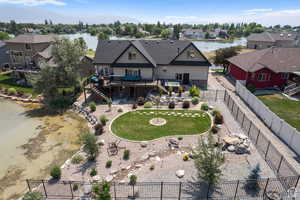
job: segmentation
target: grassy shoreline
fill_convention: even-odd
[[[47,111],[43,110],[39,104],[29,104],[17,103],[20,105],[24,106],[26,110],[24,114],[29,117],[42,121],[44,123],[37,127],[38,134],[31,138],[24,144],[18,147],[18,148],[22,149],[22,156],[25,163],[18,166],[10,166],[7,172],[0,180],[0,199],[17,199],[25,193],[27,188],[25,179],[43,179],[48,177],[50,169],[55,165],[61,165],[75,153],[80,149],[81,145],[78,140],[80,134],[85,131],[89,130],[86,120],[82,118],[72,111],[68,111],[61,115],[49,115]],[[16,160],[17,164],[18,160]]]

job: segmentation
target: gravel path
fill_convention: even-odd
[[[235,89],[234,85],[230,82],[223,76],[214,76],[210,74],[209,81],[212,85],[219,85],[221,87],[228,89],[231,94],[235,97],[235,101],[240,105],[247,114],[247,117],[252,120],[252,121],[261,131],[267,139],[271,141],[271,142],[284,157],[295,169],[298,173],[299,175],[300,173],[300,164],[299,162],[300,158],[283,142],[258,118],[255,113],[253,113],[240,97],[235,93]]]

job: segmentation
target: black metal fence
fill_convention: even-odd
[[[110,192],[113,200],[130,199],[176,199],[180,200],[193,199],[239,199],[264,198],[267,194],[276,192],[278,195],[285,196],[288,194],[287,189],[283,186],[278,178],[267,178],[255,181],[258,185],[257,190],[249,189],[248,185],[253,181],[247,180],[225,181],[219,183],[213,187],[204,183],[182,182],[142,182],[131,185],[127,183],[116,183],[114,182],[110,184]],[[81,197],[92,197],[92,186],[98,182],[82,182],[78,181],[74,182],[70,181],[62,181],[54,182],[43,180],[27,180],[27,183],[30,190],[34,188],[42,193],[44,197],[55,199],[71,199]],[[296,187],[300,177],[294,176],[296,177],[285,177],[283,181],[290,183],[290,186]],[[78,185],[78,189],[74,190],[74,185]]]
[[[224,102],[227,107],[235,119],[239,124],[243,130],[248,136],[252,142],[256,147],[258,151],[265,160],[276,175],[284,181],[281,177],[297,176],[299,174],[295,170],[287,161],[283,156],[274,146],[264,135],[258,127],[248,117],[245,113],[235,101],[233,97],[225,90]],[[285,187],[289,188],[290,183],[283,183]]]
[[[278,178],[265,178],[257,180],[258,190],[254,190],[248,189],[247,185],[254,181],[248,180],[224,181],[219,183],[213,187],[205,184],[189,182],[150,182],[136,183],[134,186],[127,183],[111,183],[111,195],[113,199],[118,200],[131,198],[136,199],[197,199],[262,199],[269,193],[275,192],[286,197],[290,189],[297,187],[300,176],[268,139],[262,134],[260,129],[252,122],[230,94],[225,90],[209,90],[201,93],[201,100],[210,102],[221,101],[225,104],[235,119],[239,124],[245,133],[256,147],[258,151],[276,175]],[[38,189],[46,198],[59,199],[70,199],[78,197],[90,197],[92,185],[97,183],[75,181],[61,181],[55,182],[43,180],[27,180],[28,190]],[[79,188],[75,190],[75,183]]]

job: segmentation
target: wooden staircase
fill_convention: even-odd
[[[295,84],[297,83],[293,83],[289,85],[284,88],[284,93],[290,96],[294,95],[298,93],[300,93],[300,85]]]
[[[92,86],[91,89],[92,92],[98,96],[103,99],[108,103],[110,100],[110,98],[108,97],[103,93],[96,88],[97,87]]]

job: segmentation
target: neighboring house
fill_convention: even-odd
[[[242,80],[246,85],[250,84],[257,88],[278,88],[282,89],[289,84],[300,84],[300,48],[280,48],[272,47],[267,49],[255,51],[256,52],[247,53],[235,56],[229,59],[228,60],[230,64],[227,71],[234,79],[238,80]]]
[[[203,87],[207,87],[208,72],[210,64],[208,60],[192,42],[188,41],[152,40],[136,40],[132,41],[128,40],[99,40],[94,60],[96,72],[99,76],[110,81],[103,84],[115,90],[114,92],[118,94],[125,90],[125,95],[132,97],[136,97],[139,95],[145,95],[147,89],[152,89],[158,85],[167,86],[169,82],[180,84],[194,84]]]
[[[202,39],[204,38],[206,33],[201,30],[203,29],[183,29],[181,33],[181,35],[183,38],[196,39]]]
[[[21,34],[23,35],[19,35],[12,39],[6,41],[8,49],[9,49],[10,57],[10,62],[12,67],[32,67],[34,68],[36,64],[34,62],[33,57],[38,53],[43,51],[47,48],[55,41],[53,36],[49,35],[26,34]]]
[[[0,70],[5,68],[8,69],[10,65],[9,64],[10,61],[9,56],[9,52],[6,44],[4,43],[6,42],[0,41]]]
[[[55,43],[55,39],[54,35],[47,35],[27,34],[23,34],[16,37],[10,40],[6,41],[9,52],[10,58],[10,63],[16,73],[16,77],[23,80],[23,84],[30,84],[34,74],[38,73],[41,69],[41,67],[46,66],[55,67],[56,65],[54,60],[52,56],[52,48]],[[79,69],[81,77],[85,77],[89,72],[89,76],[94,73],[93,60],[85,56],[81,58],[82,62],[80,67],[85,69]]]
[[[299,39],[295,33],[278,33],[265,32],[261,33],[252,33],[247,39],[247,48],[254,49],[262,49],[269,48],[273,46],[278,47],[297,47],[299,44]]]

